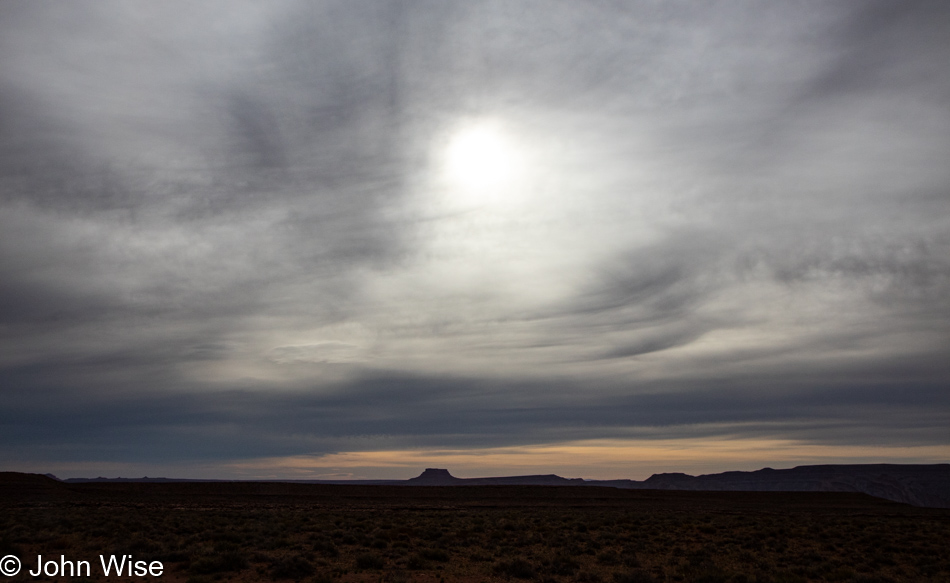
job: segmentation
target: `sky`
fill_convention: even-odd
[[[99,476],[261,479],[408,478],[435,466],[461,477],[555,473],[566,477],[643,479],[657,472],[707,473],[825,463],[947,463],[950,454],[950,3],[935,1],[880,1],[428,0],[198,1],[22,0],[0,2],[0,468],[77,477]]]

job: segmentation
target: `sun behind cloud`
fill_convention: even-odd
[[[461,124],[451,135],[443,153],[442,169],[451,202],[468,207],[490,207],[503,206],[516,200],[521,192],[527,169],[525,146],[500,122],[488,120],[476,120]]]

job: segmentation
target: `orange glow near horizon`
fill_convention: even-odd
[[[898,464],[929,464],[950,462],[950,446],[839,446],[774,439],[720,439],[593,440],[506,447],[462,449],[415,449],[354,451],[317,455],[302,455],[170,464],[103,462],[21,463],[16,465],[17,471],[54,474],[60,477],[155,477],[240,480],[292,479],[406,479],[417,476],[427,467],[445,468],[458,478],[553,474],[568,478],[644,480],[654,473],[679,472],[696,475],[738,470],[749,471],[769,467],[780,469],[802,465],[891,463]]]
[[[529,446],[467,449],[394,450],[358,451],[309,456],[305,455],[254,459],[224,465],[225,472],[250,476],[296,479],[403,479],[416,476],[426,467],[448,468],[456,477],[465,478],[507,475],[556,474],[569,478],[642,480],[654,473],[681,472],[694,474],[715,473],[733,470],[753,470],[768,466],[779,468],[806,465],[845,463],[943,463],[950,459],[950,446],[911,446],[901,447],[837,446],[806,444],[789,440],[681,440],[593,440]]]

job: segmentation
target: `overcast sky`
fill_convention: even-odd
[[[950,461],[950,3],[935,1],[612,1],[608,0],[156,2],[22,1],[0,2],[0,461],[4,469],[84,476],[409,478],[427,467],[447,467],[460,477],[545,473],[574,477],[642,479],[659,470],[698,473],[816,463],[929,463]]]

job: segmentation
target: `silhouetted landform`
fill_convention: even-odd
[[[769,468],[751,472],[734,471],[717,474],[694,476],[682,473],[654,474],[645,481],[625,480],[588,480],[563,478],[555,475],[541,475],[489,478],[459,479],[443,469],[428,469],[421,475],[406,482],[416,485],[495,485],[604,486],[628,489],[716,491],[833,492],[857,492],[888,500],[924,507],[950,508],[950,464],[918,465],[875,464],[871,465],[829,465],[801,466],[790,469],[776,470]]]
[[[443,486],[464,485],[472,486],[489,485],[553,486],[563,486],[586,485],[592,483],[581,478],[569,479],[552,474],[503,477],[471,478],[465,479],[452,476],[447,469],[428,468],[420,476],[404,481],[409,485]]]
[[[133,479],[73,482],[55,480],[39,474],[0,472],[0,504],[65,504],[69,506],[158,505],[208,507],[280,504],[292,506],[358,508],[603,508],[611,509],[630,508],[671,511],[768,512],[780,507],[790,511],[862,513],[867,512],[907,515],[946,515],[947,510],[915,507],[853,492],[750,492],[631,489],[587,484],[581,488],[574,483],[568,485],[468,484],[468,480],[456,478],[462,484],[440,485],[417,485],[403,479],[392,485],[247,481],[180,481],[144,482]]]
[[[469,478],[456,478],[447,469],[428,468],[420,476],[407,480],[302,480],[280,482],[318,484],[404,486],[596,486],[624,489],[765,492],[854,492],[921,507],[950,508],[950,464],[914,465],[890,464],[873,464],[869,465],[816,465],[777,470],[769,468],[748,472],[738,471],[696,476],[680,473],[655,474],[643,481],[629,480],[600,480],[570,479],[551,474],[501,477]],[[65,483],[102,482],[200,482],[213,480],[183,480],[147,478],[119,478],[67,479]]]
[[[876,497],[923,507],[950,508],[950,464],[918,465],[875,464],[871,465],[831,465],[801,466],[790,469],[778,470],[767,468],[752,472],[735,471],[694,477],[679,473],[655,474],[635,487],[652,489],[718,491],[774,491],[797,492],[860,492]]]
[[[119,477],[115,478],[100,477],[94,478],[69,478],[65,480],[60,480],[55,475],[49,474],[43,474],[53,479],[69,483],[109,482],[161,483],[196,482],[229,482],[232,480],[198,479],[185,479],[158,477],[126,478]]]

